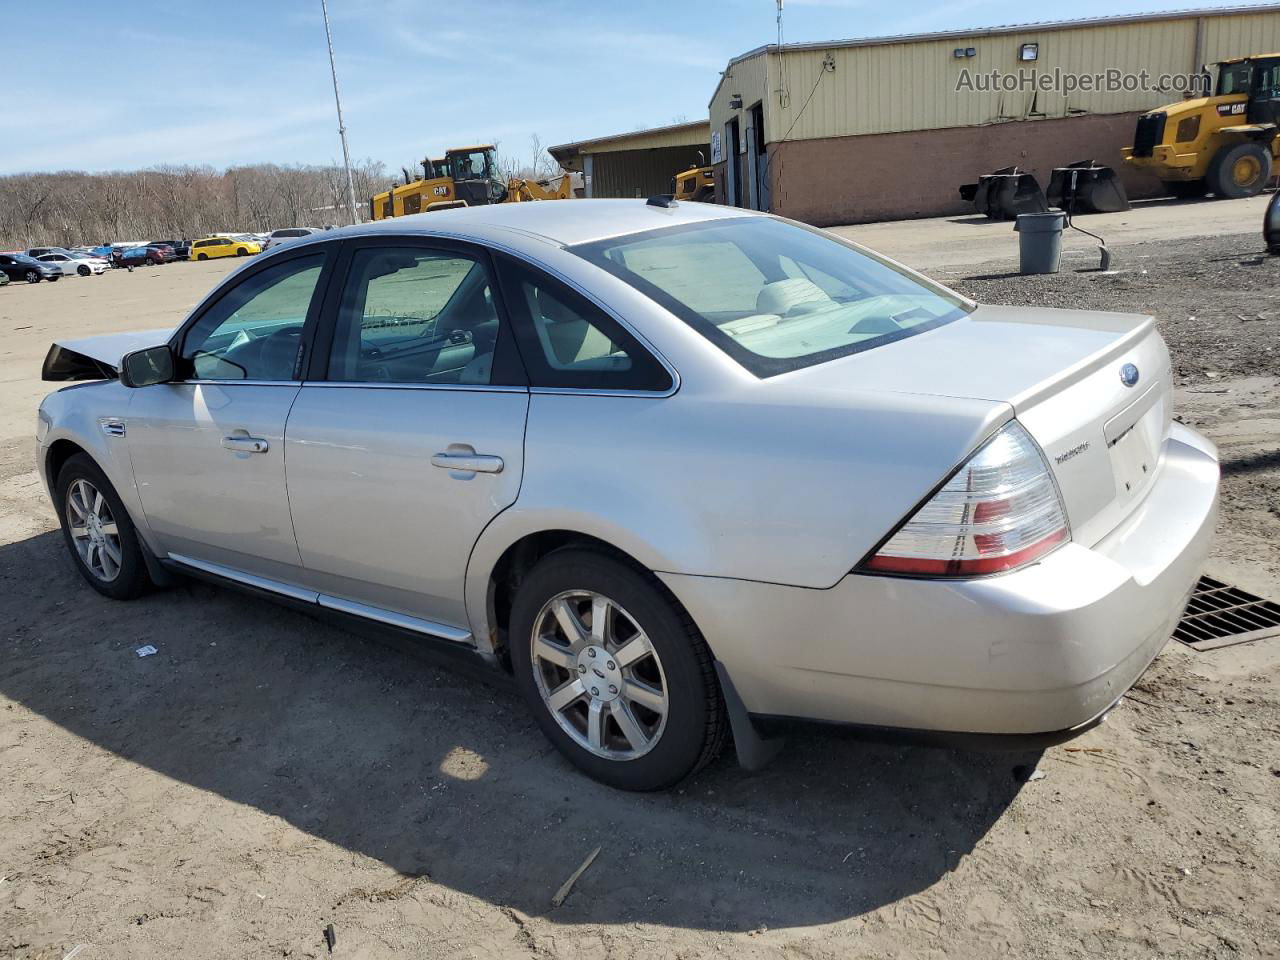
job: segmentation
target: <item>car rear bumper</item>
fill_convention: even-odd
[[[1071,542],[1038,563],[1013,573],[981,579],[952,581],[849,575],[827,591],[719,578],[661,574],[663,580],[688,609],[729,675],[748,712],[753,714],[926,731],[983,734],[1040,734],[1084,728],[1107,710],[1141,675],[1166,642],[1199,575],[1209,549],[1216,517],[1218,464],[1212,443],[1176,423],[1158,476],[1144,500],[1123,523],[1092,548]]]

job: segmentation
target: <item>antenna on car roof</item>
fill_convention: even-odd
[[[646,202],[647,205],[665,208],[672,208],[678,205],[674,194],[660,194],[648,198]]]

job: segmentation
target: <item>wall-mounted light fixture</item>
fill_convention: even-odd
[[[967,48],[955,48],[953,52],[953,57],[957,59],[970,58],[976,56],[977,50],[973,47],[969,47]]]
[[[1019,61],[1036,61],[1038,58],[1038,43],[1023,43],[1019,49]]]
[[[743,100],[741,94],[731,94],[729,101],[729,107],[732,109],[741,109],[743,105]]]

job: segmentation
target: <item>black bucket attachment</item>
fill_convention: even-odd
[[[1020,171],[1018,167],[1010,166],[979,177],[977,184],[964,184],[959,188],[962,199],[973,203],[977,212],[997,220],[1015,220],[1018,214],[1049,212],[1045,195],[1034,176]]]
[[[1130,210],[1130,205],[1123,185],[1112,168],[1088,160],[1053,169],[1047,193],[1048,204],[1073,214],[1082,213],[1109,213]]]

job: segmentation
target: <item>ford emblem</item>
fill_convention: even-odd
[[[1128,387],[1133,387],[1139,382],[1139,371],[1135,364],[1127,363],[1122,366],[1120,373],[1120,378],[1123,384]]]

